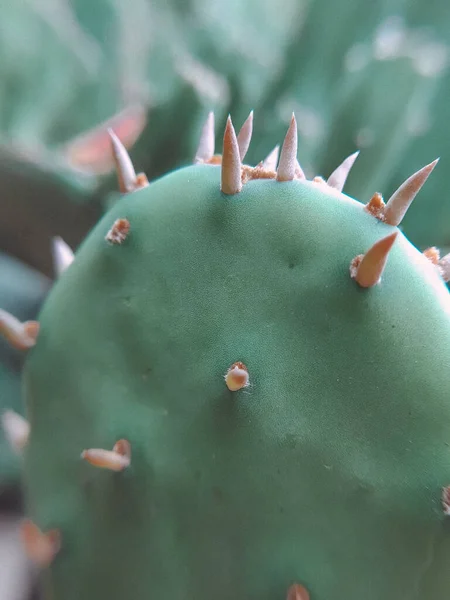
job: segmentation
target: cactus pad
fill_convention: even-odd
[[[225,136],[223,157],[212,156],[211,144],[204,144],[199,164],[179,170],[119,198],[78,250],[74,261],[54,286],[39,317],[40,331],[36,345],[29,352],[25,373],[25,389],[31,432],[25,463],[29,514],[39,529],[27,529],[30,548],[41,542],[48,600],[285,600],[412,600],[446,600],[450,592],[450,527],[442,503],[442,491],[450,482],[450,297],[437,265],[411,245],[397,227],[373,215],[364,205],[319,180],[307,181],[296,159],[296,133],[294,120],[282,149],[278,170],[240,165],[246,141],[236,136],[229,120]],[[56,528],[61,536],[53,558],[48,552]]]

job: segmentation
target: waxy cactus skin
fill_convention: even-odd
[[[128,181],[128,190],[94,228],[52,290],[39,317],[39,336],[29,352],[23,380],[31,433],[25,452],[25,477],[29,514],[36,526],[35,537],[51,556],[47,532],[60,531],[53,561],[43,572],[48,600],[148,600],[285,600],[412,600],[446,600],[450,591],[450,537],[446,488],[450,482],[450,302],[444,258],[419,252],[398,229],[403,214],[436,164],[432,163],[412,176],[385,204],[378,196],[367,206],[340,192],[352,162],[347,159],[328,184],[321,177],[308,182],[297,160],[297,130],[293,118],[275,171],[263,163],[254,168],[242,164],[250,126],[237,136],[229,118],[221,157],[214,154],[209,117],[194,166],[183,168],[147,185],[116,152],[120,181]],[[119,241],[113,233],[122,219],[129,223]]]

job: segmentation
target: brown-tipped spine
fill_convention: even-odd
[[[362,287],[367,288],[372,287],[379,282],[385,268],[389,253],[397,237],[398,231],[391,234],[375,243],[364,255],[359,255],[354,258],[350,266],[351,277]]]
[[[277,181],[291,181],[296,177],[297,165],[297,158],[298,136],[296,119],[293,113],[290,124],[281,149],[277,172]]]
[[[435,167],[439,159],[435,160],[412,175],[395,191],[386,204],[383,220],[390,225],[398,226],[403,219],[409,207],[417,194],[420,190]]]
[[[224,194],[233,195],[240,192],[242,188],[241,175],[241,163],[238,143],[235,131],[230,116],[228,116],[223,141],[223,147],[221,171],[221,190]]]

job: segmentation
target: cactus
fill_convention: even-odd
[[[398,228],[407,209],[435,167],[437,160],[411,175],[386,202],[377,192],[366,205],[341,192],[356,156],[349,157],[327,178],[307,180],[297,158],[297,124],[293,116],[277,161],[277,149],[253,168],[244,162],[254,125],[251,114],[237,135],[229,118],[224,132],[222,155],[214,154],[214,118],[210,115],[204,128],[194,164],[149,183],[137,173],[114,132],[110,132],[122,193],[82,244],[49,295],[34,327],[17,324],[11,316],[2,321],[3,333],[18,346],[29,347],[23,379],[30,433],[24,452],[24,474],[29,518],[23,524],[22,537],[29,555],[40,565],[48,600],[148,599],[289,600],[406,600],[412,598],[444,600],[450,591],[450,533],[447,517],[450,513],[450,382],[447,371],[450,354],[450,296],[444,281],[450,277],[449,257],[440,258],[438,248],[418,251]]]
[[[330,171],[341,156],[364,150],[346,185],[348,193],[366,203],[375,189],[391,194],[397,181],[407,176],[411,164],[422,164],[430,149],[447,161],[448,129],[449,46],[445,43],[449,19],[443,2],[426,11],[397,2],[375,3],[370,9],[355,0],[344,0],[334,5],[324,0],[310,2],[255,0],[230,5],[219,0],[199,0],[181,3],[176,0],[129,0],[124,7],[115,0],[102,0],[93,11],[90,3],[48,0],[9,3],[0,25],[0,70],[4,84],[0,89],[1,191],[0,216],[1,250],[51,277],[51,238],[60,234],[74,249],[100,217],[111,188],[103,144],[91,138],[92,148],[86,148],[86,137],[80,134],[131,105],[135,122],[125,139],[115,130],[128,149],[138,136],[148,115],[148,124],[132,150],[132,157],[151,179],[187,163],[195,148],[197,129],[207,107],[213,106],[221,122],[230,110],[241,121],[246,103],[258,109],[259,125],[248,156],[254,162],[277,142],[289,120],[291,108],[296,108],[302,140],[302,165],[307,176]],[[433,243],[449,249],[446,162],[430,180],[428,202],[421,202],[403,219],[401,228],[417,247],[424,250]],[[20,404],[16,392],[9,386],[1,390],[0,403]],[[326,41],[323,35],[324,17],[327,23]]]
[[[3,186],[2,201],[0,205],[0,237],[5,254],[0,255],[0,265],[2,269],[2,282],[0,288],[0,305],[9,310],[15,307],[18,318],[35,318],[50,286],[50,280],[42,276],[56,278],[71,251],[66,242],[61,240],[60,235],[75,248],[102,214],[101,201],[105,192],[96,177],[72,170],[67,162],[54,155],[27,156],[1,147],[0,178]],[[70,154],[93,164],[94,156],[97,170],[106,169],[113,163],[107,129],[112,126],[125,144],[130,145],[135,141],[145,123],[144,115],[138,107],[130,107],[112,118],[80,136],[70,144]],[[0,350],[2,376],[0,380],[0,411],[12,407],[20,412],[22,408],[17,352],[12,351],[2,344]],[[17,458],[9,451],[0,427],[0,489],[17,483]]]

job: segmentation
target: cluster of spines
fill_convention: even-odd
[[[221,169],[221,191],[226,195],[238,194],[245,184],[254,179],[271,179],[281,182],[307,179],[297,159],[298,137],[296,118],[293,114],[281,150],[277,145],[262,162],[254,167],[243,164],[250,144],[253,128],[253,110],[237,135],[229,116],[224,131],[222,155],[215,154],[215,139],[214,114],[210,112],[203,127],[194,163],[201,164],[218,165]],[[385,223],[395,226],[399,225],[411,203],[436,165],[436,159],[408,178],[385,203],[380,193],[375,194],[365,207],[366,211]],[[396,231],[377,242],[363,254],[354,257],[350,263],[350,275],[361,287],[370,288],[379,282],[387,261],[389,253],[398,235]],[[49,565],[60,548],[61,536],[55,529],[45,533],[27,519],[23,526],[22,537],[28,554],[41,566]],[[123,193],[133,192],[149,184],[145,174],[136,174],[131,160],[125,148],[113,131],[109,130],[112,152],[117,171],[119,190]],[[111,451],[98,448],[85,449],[81,454],[81,458],[96,467],[117,471],[125,470],[131,463],[131,446],[128,440],[118,440]],[[0,331],[14,347],[23,350],[31,348],[36,342],[40,325],[35,321],[20,322],[7,312],[0,310]],[[30,433],[27,421],[12,411],[7,411],[3,416],[3,426],[12,445],[16,451],[21,451],[26,445]],[[346,158],[329,177],[327,181],[318,176],[313,179],[313,183],[324,186],[339,193],[343,190],[347,177],[360,152],[355,152]],[[224,379],[229,390],[235,392],[249,386],[249,375],[247,367],[241,362],[235,362],[227,369]],[[61,238],[54,238],[53,245],[55,271],[58,276],[74,261],[74,253]],[[440,258],[438,248],[431,247],[423,253],[437,268],[445,281],[450,281],[450,254]],[[115,221],[105,237],[110,244],[122,244],[130,230],[130,222],[123,218]],[[306,589],[298,584],[294,584],[288,589],[287,600],[310,600]],[[442,504],[445,514],[450,515],[450,486],[443,489]]]

